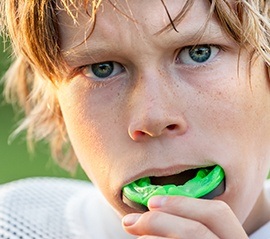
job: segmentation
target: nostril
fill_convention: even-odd
[[[142,131],[136,131],[135,134],[137,135],[144,136],[146,133]]]
[[[147,134],[146,133],[142,131],[138,130],[136,130],[135,132],[134,130],[133,137],[134,139],[138,139],[138,138],[143,136]]]
[[[174,130],[178,128],[179,127],[175,124],[170,124],[172,125],[168,125],[166,128],[169,130]]]
[[[152,138],[158,137],[164,134],[165,136],[166,134],[171,137],[172,137],[181,135],[185,133],[187,129],[187,125],[185,121],[178,122],[180,123],[171,124],[167,124],[158,122],[149,124],[139,125],[140,126],[139,128],[137,124],[131,124],[128,129],[128,133],[131,139],[135,141],[137,141],[144,140],[148,138],[147,136],[148,136]]]

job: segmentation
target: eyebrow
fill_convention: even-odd
[[[97,44],[93,43],[94,47],[81,47],[84,45],[84,41],[83,43],[68,50],[62,51],[62,54],[64,59],[68,64],[69,65],[76,65],[77,62],[82,60],[85,59],[89,60],[90,58],[93,62],[99,62],[96,58],[101,55],[106,55],[110,54],[110,51],[106,50],[108,49],[108,44],[104,44],[104,46],[100,46],[98,43],[99,47],[95,47]],[[78,65],[80,65],[79,62]]]
[[[181,30],[176,33],[174,33],[178,35],[177,39],[173,39],[173,42],[178,41],[179,45],[188,43],[187,47],[188,46],[195,45],[199,43],[201,41],[214,40],[221,40],[228,39],[228,36],[227,36],[222,28],[219,23],[210,19],[210,20],[206,22],[206,23],[199,26],[197,25],[194,27],[190,27]],[[169,34],[175,30],[171,26],[167,26],[154,34],[154,36],[161,37],[165,38],[163,39],[169,38]]]
[[[158,38],[158,39],[163,38],[163,42],[167,42],[166,45],[192,46],[193,45],[199,44],[200,41],[204,43],[210,39],[217,41],[226,39],[227,38],[218,23],[210,20],[208,23],[201,26],[192,28],[188,27],[182,31],[177,32],[171,27],[166,31],[159,31],[158,34],[154,32],[152,36]],[[121,51],[121,47],[117,45],[112,46],[111,42],[101,41],[92,36],[92,41],[89,46],[89,38],[86,42],[84,41],[80,44],[67,50],[63,50],[62,53],[63,57],[67,64],[75,67],[79,66],[81,61],[90,62],[92,64],[109,60],[111,55],[117,56]],[[109,56],[108,59],[100,60],[102,58],[106,58],[103,56]],[[172,39],[171,34],[175,35]]]

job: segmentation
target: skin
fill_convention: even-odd
[[[202,63],[193,62],[185,48],[193,44],[196,34],[205,22],[209,8],[207,1],[198,0],[177,27],[179,33],[172,29],[161,33],[157,33],[170,22],[162,4],[154,0],[137,0],[135,1],[119,1],[118,6],[129,18],[115,9],[105,0],[97,14],[97,20],[94,32],[83,45],[85,29],[89,28],[89,18],[82,10],[77,19],[79,24],[75,25],[70,16],[64,11],[59,11],[61,47],[71,72],[76,71],[76,75],[58,85],[57,94],[70,139],[80,163],[95,186],[99,188],[106,198],[123,220],[123,226],[127,232],[145,238],[243,238],[269,220],[270,211],[269,198],[263,190],[263,183],[269,171],[270,142],[270,103],[269,80],[265,64],[260,57],[252,58],[251,69],[249,64],[251,57],[247,47],[239,52],[239,46],[225,34],[215,18],[211,19],[199,43],[213,45],[211,58]],[[179,173],[187,169],[210,166],[220,164],[224,168],[226,177],[226,191],[214,200],[207,200],[178,197],[161,198],[156,197],[149,201],[150,211],[145,213],[136,212],[121,201],[121,190],[124,185],[145,176],[165,176]],[[117,62],[113,74],[106,78],[98,78],[92,73],[91,64],[108,61]],[[182,1],[171,0],[166,4],[173,19],[183,8]]]

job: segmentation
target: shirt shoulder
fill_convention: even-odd
[[[270,239],[270,222],[268,222],[251,235],[250,235],[249,239]]]
[[[7,239],[34,239],[38,238],[57,239],[71,239],[75,238],[69,226],[67,211],[69,202],[75,197],[86,191],[91,194],[95,195],[95,190],[90,182],[82,181],[73,179],[45,178],[29,178],[8,183],[0,186],[0,238]]]

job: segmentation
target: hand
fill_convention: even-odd
[[[157,196],[150,199],[148,205],[149,211],[142,214],[137,213],[126,215],[123,219],[123,227],[128,233],[139,236],[140,239],[163,239],[167,238],[174,239],[229,239],[235,238],[240,239],[248,239],[248,237],[238,220],[228,205],[224,201],[213,200],[197,199],[178,196],[166,197]]]

